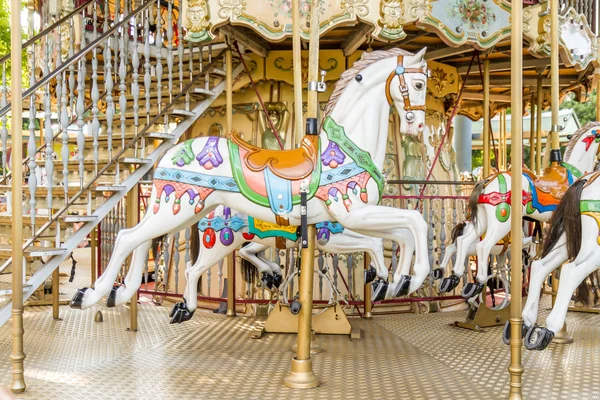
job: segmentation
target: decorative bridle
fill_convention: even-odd
[[[419,68],[406,68],[403,66],[404,56],[400,55],[397,58],[397,65],[394,71],[392,71],[387,79],[385,91],[388,102],[390,106],[393,106],[393,101],[390,90],[391,84],[395,76],[397,76],[399,81],[399,89],[404,101],[404,109],[407,113],[406,118],[408,122],[413,122],[415,119],[414,111],[425,111],[426,109],[425,105],[413,106],[410,101],[409,94],[409,89],[404,74],[409,73],[416,73],[425,75],[427,78],[428,74],[427,68],[423,67]]]

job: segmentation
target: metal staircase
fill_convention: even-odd
[[[152,170],[155,164],[179,139],[225,89],[225,48],[224,44],[201,47],[183,43],[182,15],[172,3],[152,1],[139,4],[126,1],[124,10],[120,10],[120,2],[88,1],[48,26],[22,46],[27,51],[30,74],[29,88],[23,92],[24,115],[29,116],[28,131],[23,132],[24,139],[28,137],[27,158],[23,160],[25,197],[24,204],[30,213],[23,216],[23,225],[31,231],[22,247],[27,258],[42,258],[41,267],[30,271],[24,283],[24,300],[31,296],[127,193]],[[0,178],[0,193],[9,194],[12,176],[8,169],[7,151],[10,147],[8,120],[10,108],[7,79],[9,56],[0,58],[2,77],[0,88],[0,136],[2,148],[2,174]],[[0,326],[11,316],[10,282],[12,263],[10,243],[0,243],[0,288],[0,294],[6,301],[0,303]],[[62,230],[73,223],[84,223],[70,238],[64,240]],[[234,78],[242,71],[242,65],[234,58],[232,73]],[[104,17],[100,25],[96,23],[103,9]],[[44,120],[38,128],[35,120],[40,117]],[[153,8],[160,10],[158,17],[154,16]]]

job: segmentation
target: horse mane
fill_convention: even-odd
[[[582,127],[577,130],[572,136],[569,142],[565,151],[564,157],[565,161],[568,161],[571,155],[572,151],[574,147],[578,142],[582,135],[586,132],[595,127],[600,127],[600,122],[591,121],[587,123]]]
[[[389,50],[379,50],[371,52],[365,52],[359,60],[354,63],[352,67],[343,72],[336,83],[323,114],[323,119],[325,119],[333,110],[346,86],[353,80],[357,74],[376,62],[388,58],[395,56],[396,57],[400,55],[405,56],[411,56],[415,54],[399,48],[393,48]]]

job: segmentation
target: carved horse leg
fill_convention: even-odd
[[[394,274],[393,282],[389,284],[385,298],[388,299],[401,296],[409,289],[405,286],[409,283],[406,280],[404,287],[399,286],[399,282],[402,281],[402,276],[408,276],[410,273],[410,268],[412,264],[413,256],[415,249],[415,242],[411,233],[407,230],[400,230],[400,233],[404,238],[402,242],[398,243],[400,250],[400,257],[397,269]]]
[[[343,205],[340,207],[340,202],[331,204],[329,210],[336,220],[345,227],[361,234],[391,240],[401,244],[405,239],[405,233],[402,228],[409,230],[415,240],[416,259],[414,267],[415,276],[402,275],[400,281],[395,283],[406,289],[406,292],[399,295],[407,295],[417,290],[429,274],[430,270],[426,245],[427,241],[427,224],[419,212],[411,210],[402,210],[384,206],[370,205],[353,202],[358,206],[347,211]],[[388,283],[382,281],[374,283],[373,298],[375,302],[386,295]]]
[[[107,306],[112,307],[123,304],[130,300],[135,294],[141,285],[142,278],[146,264],[147,256],[152,244],[152,240],[148,240],[140,245],[134,250],[129,270],[124,280],[124,285],[120,286],[113,286],[107,300]]]
[[[478,240],[478,235],[476,230],[472,224],[468,224],[463,235],[459,236],[456,241],[456,259],[450,275],[442,280],[439,287],[439,293],[445,293],[450,292],[456,288],[464,274],[465,262],[469,254],[470,247],[472,247]]]
[[[528,297],[522,313],[524,322],[524,331],[526,332],[529,328],[534,326],[536,322],[539,308],[539,302],[544,281],[549,274],[565,262],[568,258],[566,246],[566,236],[563,234],[555,246],[546,256],[539,260],[534,261],[531,266],[531,272],[530,276]]]
[[[162,207],[156,214],[150,209],[140,223],[133,228],[121,230],[117,236],[113,253],[105,271],[96,282],[94,288],[83,288],[78,290],[71,301],[70,306],[76,308],[85,309],[98,302],[101,298],[110,293],[122,265],[134,249],[156,237],[182,230],[204,217],[215,205],[208,205],[197,215],[194,207],[187,202],[182,202],[180,211],[175,216],[170,208]],[[156,195],[154,187],[150,204],[155,202]]]
[[[259,240],[239,249],[238,255],[248,261],[258,268],[262,274],[262,280],[264,284],[270,288],[273,287],[278,288],[282,281],[282,271],[280,266],[260,255],[261,253],[273,246],[266,244],[260,242],[265,240]]]
[[[570,302],[573,294],[577,288],[587,277],[590,274],[600,267],[600,246],[597,241],[598,226],[596,222],[593,218],[582,218],[582,240],[580,249],[578,254],[574,261],[563,265],[560,276],[560,282],[556,299],[553,309],[546,319],[546,328],[540,327],[533,327],[529,330],[525,339],[525,346],[530,350],[534,349],[539,350],[545,349],[552,339],[563,327]]]

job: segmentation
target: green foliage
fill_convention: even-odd
[[[581,125],[583,125],[591,121],[596,121],[596,102],[597,94],[595,90],[591,92],[588,102],[581,103],[574,100],[574,94],[569,94],[560,106],[560,109],[572,109],[577,116]]]
[[[9,54],[11,50],[11,38],[10,15],[11,17],[9,0],[0,0],[0,57]],[[29,80],[29,71],[27,59],[27,53],[23,50],[22,57],[22,80],[24,87],[28,87],[27,83]],[[10,84],[10,62],[7,62],[6,76],[7,84]],[[22,3],[22,9],[26,8],[26,3]],[[21,35],[24,40],[25,37],[22,31]],[[0,66],[0,75],[2,71]]]

